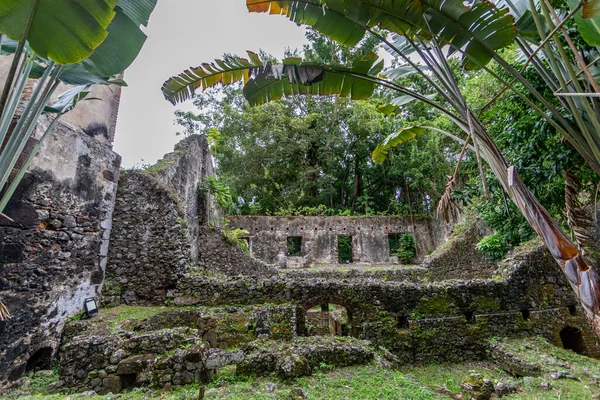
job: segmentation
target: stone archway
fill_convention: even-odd
[[[310,327],[316,327],[316,335],[348,336],[357,336],[356,309],[348,300],[342,297],[334,296],[319,296],[305,301],[302,306],[302,316],[305,323],[305,336],[311,336]],[[314,310],[315,307],[320,307],[320,310]],[[332,311],[330,308],[331,304],[334,306]],[[314,331],[311,335],[315,335]]]
[[[562,346],[565,349],[571,350],[579,354],[585,355],[587,352],[585,345],[582,331],[578,328],[571,326],[566,326],[560,330],[559,335]]]
[[[32,354],[27,361],[25,372],[31,372],[39,370],[47,370],[52,369],[52,364],[54,353],[54,348],[48,346],[42,347]]]

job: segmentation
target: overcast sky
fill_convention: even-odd
[[[260,48],[280,58],[286,47],[301,48],[306,41],[304,37],[305,28],[297,26],[283,16],[270,16],[266,14],[248,14],[244,0],[159,0],[146,31],[148,38],[144,47],[135,62],[126,72],[125,77],[128,87],[123,89],[114,148],[123,158],[123,167],[127,168],[135,165],[152,164],[173,149],[173,145],[183,138],[174,135],[179,129],[173,123],[175,107],[165,100],[160,89],[165,80],[189,67],[194,67],[221,57],[223,53],[243,55],[247,49],[256,51]],[[192,109],[191,101],[187,101],[181,108]]]

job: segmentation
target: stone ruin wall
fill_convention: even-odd
[[[194,135],[177,144],[174,152],[168,154],[154,166],[144,171],[122,171],[113,218],[113,223],[106,282],[102,300],[105,305],[127,304],[164,305],[169,291],[175,289],[177,282],[187,273],[209,271],[233,275],[239,274],[269,273],[271,268],[247,255],[236,245],[225,242],[218,227],[209,227],[208,221],[222,214],[212,199],[198,190],[200,184],[213,174],[213,166],[205,136]]]
[[[63,116],[52,133],[48,135],[4,213],[12,219],[0,218],[0,297],[12,314],[12,319],[0,322],[0,388],[9,385],[38,363],[49,364],[58,347],[62,327],[66,319],[81,312],[85,298],[99,297],[104,278],[113,209],[121,159],[112,149],[121,88],[117,87],[94,87],[90,96],[101,100],[82,102],[71,112]],[[15,169],[20,167],[49,124],[48,117],[42,116],[25,148],[25,156],[20,159]],[[0,88],[4,84],[12,57],[0,57]],[[67,87],[59,86],[54,97],[58,97]]]
[[[376,281],[367,276],[339,273],[337,278],[328,273],[328,279],[316,274],[282,274],[257,280],[245,277],[213,278],[201,276],[186,276],[179,283],[176,291],[171,292],[171,304],[183,306],[204,305],[295,303],[302,306],[304,312],[319,304],[330,303],[345,307],[352,316],[351,336],[369,340],[384,346],[407,363],[448,362],[485,359],[488,338],[500,336],[514,337],[537,335],[543,336],[558,346],[562,346],[559,332],[567,326],[581,330],[586,355],[600,357],[600,343],[562,272],[543,245],[526,246],[499,265],[498,275],[484,279],[432,281],[433,276],[423,271],[418,275],[380,275]]]
[[[111,148],[67,124],[59,124],[46,139],[14,196],[4,211],[12,220],[0,218],[0,296],[12,314],[13,318],[0,323],[0,382],[15,381],[32,366],[29,360],[37,360],[40,353],[48,363],[57,348],[61,330],[66,319],[80,312],[86,298],[99,296],[104,277],[115,195],[121,159]]]
[[[228,216],[232,227],[244,229],[249,232],[249,248],[254,257],[267,263],[277,265],[282,268],[291,267],[306,267],[317,264],[338,264],[337,246],[338,236],[352,236],[353,264],[382,265],[399,264],[398,257],[390,254],[388,234],[411,232],[415,238],[416,256],[411,263],[417,264],[423,260],[427,254],[443,244],[447,239],[445,225],[438,220],[424,217],[407,217],[399,218],[387,216],[361,217],[330,217],[308,216],[285,217],[243,216]],[[300,256],[288,256],[287,237],[302,237],[302,250]]]

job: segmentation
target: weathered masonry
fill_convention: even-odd
[[[445,242],[447,236],[445,226],[437,221],[426,217],[402,218],[384,216],[368,217],[315,217],[311,216],[287,217],[241,216],[228,216],[232,227],[245,229],[249,232],[248,243],[251,254],[259,260],[285,268],[302,267],[318,264],[374,264],[387,265],[399,263],[398,256],[394,254],[393,243],[400,234],[409,233],[413,235],[416,248],[416,255],[411,263],[420,263],[427,254]]]
[[[4,211],[12,219],[0,218],[0,296],[12,315],[11,319],[0,322],[0,389],[5,383],[18,380],[25,372],[41,367],[49,367],[57,351],[63,325],[68,318],[80,312],[86,298],[99,296],[104,281],[113,211],[121,158],[112,149],[120,92],[119,88],[97,87],[91,95],[104,101],[86,102],[63,118],[46,138],[16,192]],[[27,156],[49,124],[47,117],[42,117],[25,148]],[[3,71],[8,71],[9,59],[2,57],[0,61],[0,87],[4,80]],[[22,166],[23,158],[16,166]]]

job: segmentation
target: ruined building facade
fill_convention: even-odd
[[[541,335],[559,345],[565,328],[578,332],[578,344],[586,355],[599,356],[599,345],[562,273],[542,247],[533,246],[500,264],[490,263],[471,250],[484,229],[475,224],[447,243],[447,229],[437,221],[429,218],[229,217],[229,226],[208,192],[199,190],[201,182],[214,173],[206,139],[199,135],[185,139],[156,166],[146,171],[120,171],[120,157],[112,149],[118,104],[118,89],[100,88],[94,95],[104,101],[80,105],[47,138],[5,212],[11,219],[0,218],[0,297],[12,314],[12,319],[0,322],[0,387],[10,386],[30,370],[50,366],[59,352],[61,381],[67,389],[93,388],[99,392],[117,391],[140,378],[139,372],[119,365],[130,357],[146,356],[148,369],[154,368],[146,348],[125,354],[119,346],[146,337],[138,332],[129,337],[105,337],[107,351],[86,355],[91,347],[88,339],[72,340],[59,350],[64,323],[81,315],[85,299],[94,298],[104,306],[127,305],[210,306],[253,305],[253,309],[239,312],[253,321],[251,335],[282,334],[293,338],[307,334],[304,322],[308,311],[318,305],[338,304],[346,308],[349,322],[335,331],[386,346],[403,362],[452,361],[484,358],[487,338],[494,336]],[[390,248],[393,236],[409,232],[416,243],[415,265],[395,269],[382,267],[402,263]],[[219,346],[219,330],[208,325],[200,328],[176,326],[181,346],[206,342]],[[346,263],[366,267],[344,272],[343,268],[311,268],[339,263],[338,238],[350,236],[351,256]],[[223,230],[246,229],[249,252],[224,239]],[[27,148],[31,148],[48,122],[42,120]],[[243,365],[245,355],[236,353],[229,358]],[[157,384],[176,383],[161,376]],[[290,253],[290,242],[297,250]]]

